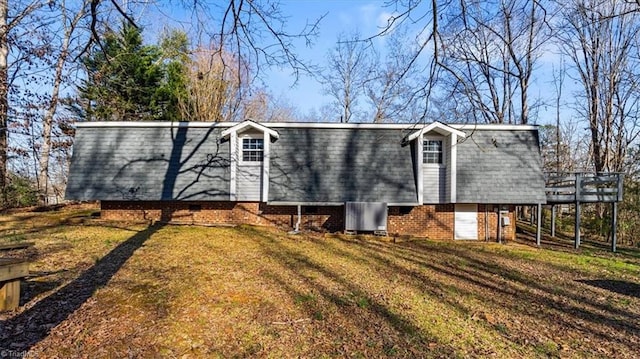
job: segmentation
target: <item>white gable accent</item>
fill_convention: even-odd
[[[237,167],[243,154],[239,153],[240,144],[238,137],[238,133],[251,129],[254,129],[263,133],[263,156],[262,169],[261,196],[260,200],[265,203],[268,199],[269,185],[270,159],[270,144],[271,138],[278,139],[279,135],[278,132],[251,120],[245,120],[221,132],[221,138],[230,138],[230,154],[231,158],[230,177],[230,199],[235,202],[238,198]]]
[[[414,132],[407,137],[407,143],[421,137],[425,134],[432,131],[444,136],[450,135],[454,134],[460,137],[465,138],[466,134],[463,132],[445,124],[438,122],[433,122],[419,130]]]
[[[424,177],[423,170],[426,166],[423,162],[423,142],[429,134],[435,134],[449,138],[448,146],[443,148],[443,156],[450,159],[449,165],[446,169],[450,181],[449,192],[446,202],[455,203],[457,198],[457,146],[458,138],[465,138],[466,134],[463,132],[445,124],[438,122],[434,122],[412,133],[406,138],[406,142],[416,141],[415,147],[416,151],[415,157],[417,162],[417,197],[419,203],[424,203],[425,199]]]
[[[280,138],[278,132],[267,127],[261,124],[249,119],[239,123],[221,132],[222,138],[226,138],[233,133],[237,133],[244,129],[248,127],[253,128],[261,132],[265,133],[276,139]]]

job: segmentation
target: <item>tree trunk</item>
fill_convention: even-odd
[[[54,117],[59,99],[59,91],[61,83],[65,64],[67,59],[70,40],[75,24],[83,13],[82,11],[76,18],[69,29],[67,29],[60,54],[56,64],[53,88],[51,94],[51,99],[43,120],[43,131],[42,135],[43,139],[40,156],[40,170],[38,178],[38,183],[43,205],[48,205],[49,183],[49,164],[51,148],[51,135]]]
[[[7,71],[9,47],[8,42],[8,0],[0,0],[0,195],[1,199],[0,208],[7,206],[7,182],[8,176],[7,172],[8,130],[8,84]]]

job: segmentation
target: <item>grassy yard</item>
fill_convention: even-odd
[[[308,234],[290,235],[277,230],[245,226],[228,228],[102,224],[91,218],[92,209],[72,207],[51,212],[0,215],[0,241],[35,240],[35,248],[12,254],[30,257],[32,276],[23,284],[23,304],[18,311],[0,313],[0,349],[22,354],[28,349],[33,357],[340,357],[494,357],[501,358],[538,357],[633,358],[640,353],[640,251],[629,250],[617,255],[593,248],[582,252],[538,249],[525,245],[434,241],[419,239],[394,242],[382,238]]]

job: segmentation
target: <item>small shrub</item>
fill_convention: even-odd
[[[3,207],[10,208],[34,206],[38,204],[38,191],[35,183],[29,178],[10,173],[7,189],[7,202],[3,204]]]

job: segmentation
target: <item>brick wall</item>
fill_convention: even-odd
[[[169,221],[185,223],[232,224],[244,224],[272,226],[288,229],[294,228],[297,221],[297,206],[269,206],[263,203],[251,202],[205,202],[169,201],[165,202],[155,201],[139,201],[131,202],[109,201],[101,201],[101,218],[108,220],[119,220],[138,221],[142,220],[155,221]],[[334,232],[341,231],[344,227],[344,210],[342,206],[318,206],[310,213],[304,210],[299,229]]]
[[[270,206],[263,203],[251,202],[182,202],[138,201],[134,202],[102,201],[101,206],[101,218],[109,220],[120,220],[137,221],[141,220],[158,221],[171,221],[185,223],[231,224],[247,224],[279,227],[288,230],[294,228],[297,220],[297,206]],[[393,234],[409,235],[448,240],[453,239],[454,219],[454,204],[428,205],[412,207],[390,206],[388,210],[388,233]],[[303,206],[300,230],[339,232],[344,229],[344,206]],[[493,211],[493,206],[478,205],[478,239],[484,240],[487,234],[489,240],[496,240],[498,214]],[[508,206],[511,225],[503,229],[503,238],[512,241],[515,237],[515,221],[514,206]],[[485,226],[485,208],[489,210]]]
[[[454,205],[448,204],[446,205],[427,205],[412,207],[400,207],[390,206],[388,212],[388,232],[391,234],[407,234],[415,236],[426,237],[434,239],[453,239],[454,217]]]
[[[501,228],[501,238],[504,240],[514,240],[516,235],[515,218],[515,206],[482,205],[478,205],[478,238],[482,240],[497,241],[498,225],[498,212],[495,211],[496,208],[506,209],[509,211],[510,225]],[[485,216],[487,220],[485,223]]]

